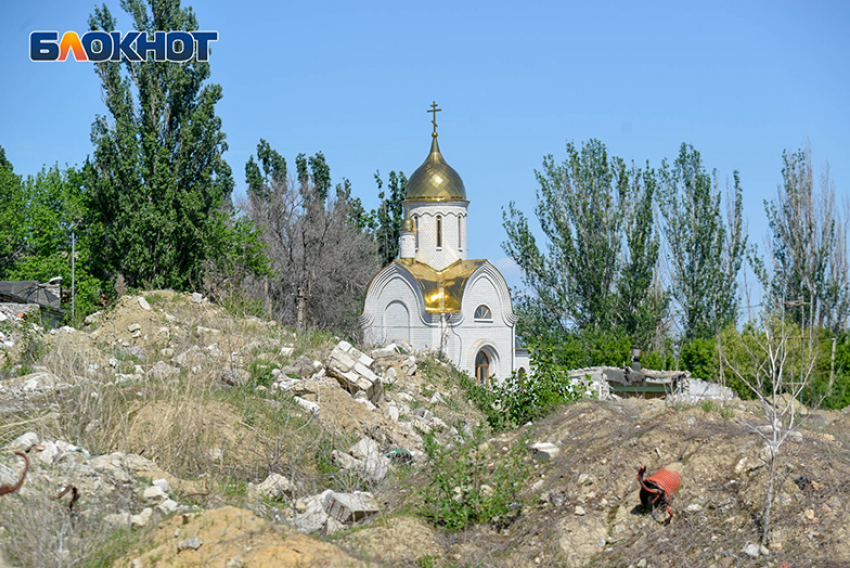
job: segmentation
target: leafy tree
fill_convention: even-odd
[[[19,253],[8,273],[8,278],[15,280],[36,280],[44,282],[55,276],[61,276],[63,280],[62,308],[71,316],[72,265],[71,260],[73,250],[75,257],[73,280],[74,296],[74,313],[79,318],[98,309],[100,305],[101,281],[93,275],[92,267],[93,259],[91,239],[88,229],[89,213],[82,175],[74,169],[62,170],[55,166],[26,179],[22,185],[23,200],[20,212],[24,229]],[[72,234],[76,242],[72,247]]]
[[[557,165],[551,155],[545,158],[543,172],[535,172],[540,185],[536,213],[547,242],[547,254],[542,253],[524,215],[512,202],[502,216],[508,239],[503,245],[505,252],[516,261],[523,272],[523,280],[531,293],[514,298],[520,316],[520,334],[527,337],[545,337],[579,330],[590,338],[600,330],[623,329],[636,341],[644,342],[654,336],[665,307],[664,295],[658,293],[654,280],[658,251],[658,239],[655,233],[652,206],[655,189],[655,173],[650,169],[628,168],[622,159],[608,156],[605,146],[597,140],[591,140],[578,149],[571,143],[567,143],[567,160]]]
[[[743,260],[747,237],[743,233],[742,212],[742,193],[738,172],[734,172],[728,228],[721,213],[721,195],[717,188],[716,173],[709,174],[704,167],[699,153],[687,144],[682,144],[679,156],[670,167],[664,160],[660,174],[660,194],[659,205],[665,221],[664,226],[672,268],[672,294],[681,308],[684,335],[686,339],[712,337],[726,326],[736,321],[738,302],[736,279]]]
[[[848,278],[847,219],[842,217],[835,203],[835,192],[827,167],[822,177],[819,195],[815,190],[810,147],[791,154],[783,152],[782,184],[779,188],[776,199],[765,204],[772,240],[773,277],[770,286],[773,301],[786,303],[787,312],[795,322],[807,325],[825,326],[835,331],[846,330],[850,311],[850,285]]]
[[[25,228],[23,215],[25,200],[22,184],[20,177],[13,172],[13,165],[7,160],[4,149],[0,146],[0,194],[2,198],[0,202],[0,279],[8,278],[8,273],[22,253],[24,244]]]
[[[378,198],[381,200],[378,209],[374,212],[375,224],[375,238],[378,243],[378,248],[382,266],[387,265],[399,256],[400,226],[404,218],[403,202],[408,180],[403,172],[389,171],[387,186],[388,193],[384,192],[383,187],[384,183],[379,172],[375,173],[374,177],[379,190]]]
[[[285,179],[286,161],[261,140],[258,150],[258,163],[251,158],[246,166],[249,189],[246,210],[260,231],[261,239],[266,245],[275,276],[269,279],[268,292],[272,311],[283,322],[304,327],[331,328],[350,334],[356,333],[356,318],[367,285],[377,269],[376,246],[358,222],[356,209],[360,202],[352,200],[350,183],[346,180],[337,185],[334,197],[329,197],[330,171],[321,153],[309,158],[302,154],[296,157],[297,182]]]
[[[104,277],[122,273],[129,285],[184,288],[199,281],[205,260],[221,255],[230,240],[213,237],[227,232],[231,211],[230,200],[233,184],[230,168],[221,156],[227,147],[215,106],[222,96],[221,86],[207,83],[210,75],[210,64],[194,60],[184,63],[131,61],[96,63],[95,70],[101,81],[108,115],[97,117],[92,127],[92,139],[95,145],[94,157],[85,170],[101,237],[97,247],[102,256],[100,270]],[[198,30],[197,20],[191,8],[181,8],[179,0],[163,1],[122,0],[121,7],[132,16],[134,29],[142,31]],[[116,29],[116,22],[106,5],[96,10],[89,20],[90,29]]]

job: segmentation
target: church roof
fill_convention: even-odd
[[[419,284],[422,288],[426,311],[433,313],[455,313],[460,311],[464,289],[469,277],[487,260],[458,260],[442,270],[438,271],[426,264],[410,259],[398,259],[394,262],[409,273]]]
[[[436,133],[434,131],[430,152],[424,163],[411,175],[408,182],[406,194],[406,201],[466,201],[466,194],[464,185],[460,176],[452,167],[448,165],[440,152]]]

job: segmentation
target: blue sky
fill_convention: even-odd
[[[722,186],[736,168],[741,174],[751,241],[762,243],[766,230],[762,201],[773,198],[780,178],[782,151],[811,143],[815,165],[829,164],[839,197],[850,194],[850,4],[843,2],[452,2],[212,1],[192,1],[201,28],[221,33],[211,55],[212,81],[223,85],[224,98],[217,106],[230,149],[225,156],[236,176],[238,195],[245,192],[244,165],[262,136],[292,164],[297,153],[324,152],[335,182],[346,176],[368,208],[377,205],[374,171],[404,170],[408,175],[425,160],[430,142],[429,104],[435,99],[439,105],[440,145],[446,160],[462,175],[470,201],[469,255],[494,260],[514,285],[520,283],[502,253],[501,209],[512,199],[531,214],[535,200],[535,171],[547,153],[562,161],[566,142],[599,138],[611,153],[640,164],[660,165],[662,158],[674,159],[682,141],[696,146],[709,169],[717,169]],[[19,174],[34,174],[44,165],[80,165],[92,150],[89,135],[94,115],[105,112],[97,79],[90,63],[32,63],[28,56],[28,36],[32,30],[84,31],[95,3],[48,0],[36,3],[3,1],[0,11],[0,142]],[[123,32],[134,28],[116,0],[107,1]]]

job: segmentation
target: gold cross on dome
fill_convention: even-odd
[[[432,123],[434,128],[434,130],[433,134],[436,135],[437,124],[436,121],[436,114],[437,112],[441,112],[442,109],[437,109],[437,104],[434,100],[434,102],[432,102],[431,109],[425,112],[427,112],[432,113],[433,117],[432,119]]]

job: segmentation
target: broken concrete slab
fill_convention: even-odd
[[[339,521],[343,523],[349,523],[357,521],[372,515],[377,514],[380,510],[371,493],[365,492],[343,493],[332,492],[325,495],[323,502],[325,512]]]

